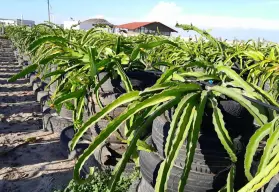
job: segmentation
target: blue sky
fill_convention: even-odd
[[[124,0],[119,1],[111,0],[104,0],[100,1],[94,0],[50,0],[51,4],[52,19],[57,23],[62,23],[71,17],[77,20],[84,20],[89,18],[102,17],[108,20],[114,24],[121,24],[126,22],[139,21],[160,21],[170,26],[174,26],[176,22],[183,23],[191,23],[205,29],[211,29],[214,36],[219,36],[230,39],[236,38],[245,39],[261,37],[270,40],[279,42],[279,7],[279,0],[231,0],[227,1],[223,0],[167,0],[163,1],[149,0],[142,0],[138,1]],[[6,1],[2,0],[0,10],[0,18],[20,18],[22,13],[24,18],[34,20],[38,23],[47,20],[47,0],[12,0]],[[185,33],[180,34],[187,35]]]

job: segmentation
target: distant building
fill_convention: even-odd
[[[134,23],[129,23],[116,26],[114,27],[120,29],[120,31],[127,30],[127,33],[130,35],[142,33],[149,34],[159,34],[167,36],[170,36],[172,32],[177,32],[177,31],[159,22],[132,22]]]
[[[64,24],[64,28],[66,29],[70,29],[73,25],[77,25],[76,26],[72,28],[74,29],[89,30],[94,27],[105,27],[107,26],[111,28],[113,27],[113,24],[104,19],[94,18],[96,19],[89,19],[81,22],[75,21],[65,21]]]
[[[63,23],[64,27],[64,29],[71,29],[72,26],[75,26],[72,28],[77,30],[81,28],[80,27],[78,24],[78,21],[64,21],[64,25]]]
[[[108,20],[102,19],[94,18],[96,19],[89,19],[82,22],[80,24],[81,29],[88,30],[92,28],[93,27],[104,27],[108,26],[108,27],[112,28],[114,25],[107,21]]]
[[[31,27],[35,25],[35,21],[29,20],[13,19],[6,19],[0,18],[0,24],[9,25],[14,25],[18,26],[23,25],[29,26]]]

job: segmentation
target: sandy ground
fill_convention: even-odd
[[[74,161],[69,161],[62,156],[59,140],[59,135],[48,132],[42,131],[42,115],[40,111],[40,106],[37,102],[28,79],[21,79],[14,83],[7,83],[7,79],[14,74],[19,71],[20,67],[15,64],[0,63],[0,192],[50,192],[56,189],[60,189],[68,183],[72,177],[72,170],[74,165]]]

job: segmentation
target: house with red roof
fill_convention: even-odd
[[[148,34],[159,34],[167,36],[170,36],[172,32],[177,32],[177,31],[159,22],[131,22],[133,23],[129,23],[115,26],[115,28],[117,28],[121,30],[125,30],[128,32],[126,33],[135,34],[143,33]]]

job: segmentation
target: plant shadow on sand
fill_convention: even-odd
[[[20,144],[27,142],[25,141],[20,141],[14,142],[14,144],[12,148],[11,146],[7,147],[4,146],[0,147],[0,169],[1,169],[5,167],[19,167],[27,165],[39,164],[43,163],[56,161],[65,160],[65,156],[64,158],[61,151],[62,149],[60,146],[60,141],[56,139],[54,140],[42,141],[38,141],[35,143],[23,144],[23,145]],[[14,149],[14,146],[18,146],[16,145],[22,145],[20,146]]]
[[[23,95],[14,95],[4,96],[0,96],[0,102],[9,103],[17,103],[25,101],[25,102],[28,101],[32,101],[36,100],[36,96],[34,94],[30,94],[22,92],[20,93]],[[16,94],[15,92],[14,94]]]
[[[24,87],[22,84],[21,86],[15,87],[0,87],[0,92],[11,92],[26,91],[32,91],[32,88],[29,84],[28,86],[24,85]]]
[[[74,161],[69,160],[62,155],[59,139],[55,138],[54,139],[50,139],[22,145],[15,149],[11,149],[14,147],[0,147],[0,192],[21,192],[30,191],[34,192],[38,191],[43,192],[52,192],[56,189],[61,189],[65,187],[72,178],[73,172]],[[45,140],[48,136],[54,135],[50,133],[50,134],[44,136]],[[3,152],[7,151],[9,152],[3,154]]]
[[[12,169],[11,170],[9,175],[14,177],[15,178],[3,177],[0,175],[3,179],[0,179],[0,191],[3,192],[52,192],[55,190],[61,190],[65,188],[68,184],[72,178],[73,172],[73,170],[69,169],[58,168],[56,169],[46,169],[45,172],[47,173],[39,174],[39,172],[46,167],[42,166],[41,168],[36,171],[24,172],[20,172],[16,170]]]

